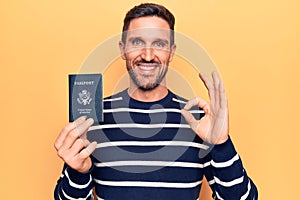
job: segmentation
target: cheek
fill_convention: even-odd
[[[170,56],[166,56],[161,59],[161,63],[164,65],[168,65],[171,60],[170,61]]]
[[[142,49],[140,48],[128,48],[126,49],[125,50],[125,55],[128,57],[135,57],[141,54],[142,53]]]
[[[171,60],[171,52],[166,50],[164,51],[158,51],[156,52],[156,56],[160,59],[162,63],[166,64],[167,63]]]
[[[130,63],[137,59],[140,55],[137,51],[133,51],[135,52],[126,53],[124,57],[125,57],[126,62]]]

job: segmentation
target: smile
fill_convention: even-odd
[[[148,66],[140,65],[137,67],[141,70],[146,71],[150,71],[155,69],[157,67],[155,66]]]

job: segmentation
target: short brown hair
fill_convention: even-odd
[[[127,31],[131,21],[132,20],[136,18],[150,16],[156,16],[161,18],[167,21],[171,30],[171,45],[174,44],[174,32],[175,18],[174,16],[168,9],[161,5],[152,3],[144,3],[134,7],[130,10],[127,13],[125,17],[123,22],[122,37],[122,42],[125,43],[126,39],[126,31]]]

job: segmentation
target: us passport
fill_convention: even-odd
[[[103,121],[103,85],[102,74],[69,74],[69,121],[72,122],[81,116],[87,116],[87,118],[94,118],[94,124],[98,124]]]

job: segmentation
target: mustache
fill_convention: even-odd
[[[145,64],[155,64],[160,65],[160,62],[153,60],[148,61],[143,59],[139,60],[138,60],[134,62],[134,65]]]

